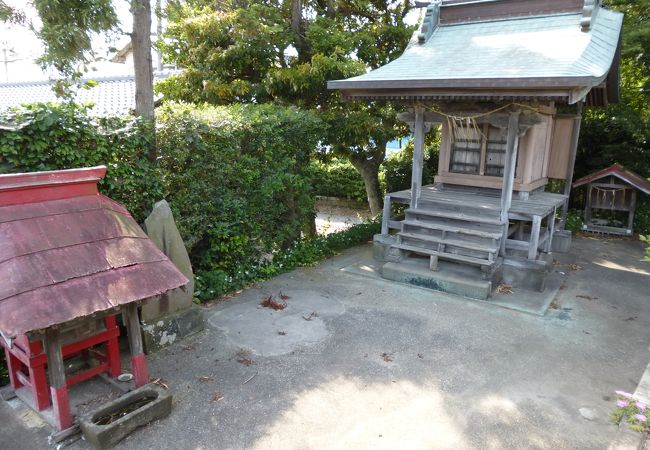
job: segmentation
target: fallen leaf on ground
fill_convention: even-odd
[[[198,381],[202,383],[208,383],[213,381],[215,380],[211,377],[204,376],[200,376],[199,378],[198,376]]]
[[[553,301],[549,306],[550,309],[555,309],[553,310],[559,309],[559,306],[557,302]]]
[[[291,298],[290,296],[284,294],[280,291],[279,295],[280,299],[285,300],[287,300]]]
[[[211,400],[213,402],[217,402],[223,399],[224,398],[223,394],[219,391],[215,391]]]
[[[592,297],[588,295],[576,295],[576,299],[577,298],[585,299],[590,301],[598,299],[598,297]]]
[[[393,355],[394,354],[385,352],[381,354],[381,356],[385,362],[392,362],[393,360]]]
[[[273,298],[273,295],[269,295],[268,297],[264,298],[260,304],[263,307],[270,308],[277,311],[277,310],[281,310],[285,309],[287,305],[286,302],[282,303],[281,303],[277,301]]]
[[[496,293],[501,294],[511,294],[513,293],[513,289],[512,285],[506,284],[499,284],[496,289]]]
[[[153,384],[155,384],[164,388],[165,389],[169,389],[169,387],[166,380],[162,378],[154,378],[149,381]]]
[[[246,366],[250,366],[257,363],[251,358],[250,358],[249,354],[245,352],[239,352],[237,355],[237,362]]]

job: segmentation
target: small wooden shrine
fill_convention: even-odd
[[[618,101],[619,61],[622,14],[602,8],[599,0],[439,0],[417,3],[426,7],[426,14],[403,54],[392,62],[357,77],[329,82],[327,87],[339,90],[344,101],[390,101],[403,104],[406,110],[397,116],[409,125],[415,137],[411,189],[389,193],[385,196],[382,232],[375,239],[376,256],[383,262],[382,276],[484,299],[493,287],[503,279],[504,272],[515,266],[539,271],[548,268],[555,235],[564,225],[571,186],[583,105],[595,107]],[[424,136],[434,126],[440,126],[442,136],[437,177],[432,185],[422,186]],[[468,294],[455,280],[473,278],[465,268],[452,278],[438,272],[442,260],[451,272],[457,266],[480,268],[481,289]],[[564,193],[544,192],[551,178],[565,180]],[[408,205],[404,217],[391,217],[394,202]],[[428,258],[430,271],[426,275],[411,264]]]
[[[611,234],[632,235],[634,218],[637,201],[637,191],[650,195],[650,182],[631,171],[618,164],[615,164],[607,168],[579,179],[573,183],[573,189],[586,185],[584,222],[583,229],[586,231]],[[625,217],[616,222],[616,218],[612,217],[612,213],[621,212]]]
[[[35,410],[52,419],[52,424],[59,432],[73,425],[67,387],[102,373],[115,377],[121,370],[116,316],[121,313],[127,330],[131,352],[131,364],[136,387],[146,384],[149,380],[139,324],[138,305],[140,301],[187,284],[188,280],[150,240],[124,207],[99,193],[96,185],[105,175],[106,167],[0,175],[0,339],[8,364],[11,385],[18,397]],[[87,365],[74,373],[66,373],[65,361],[76,356],[86,359]]]

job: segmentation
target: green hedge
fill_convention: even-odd
[[[358,171],[352,165],[348,160],[335,159],[331,161],[325,162],[314,160],[311,164],[314,192],[317,195],[349,199],[361,202],[367,203],[367,196],[364,183]]]
[[[107,119],[96,119],[89,116],[87,108],[73,104],[34,104],[0,114],[0,121],[6,129],[0,130],[0,173],[64,169],[103,164],[107,166],[107,176],[100,184],[101,191],[126,206],[138,221],[142,221],[150,211],[153,203],[162,197],[162,186],[160,177],[156,169],[143,154],[141,149],[149,146],[151,139],[137,120],[117,118]]]
[[[223,295],[245,287],[252,283],[265,280],[279,274],[290,271],[296,268],[315,264],[325,258],[333,255],[342,250],[371,240],[374,234],[380,233],[381,224],[375,221],[356,225],[342,231],[323,236],[301,239],[293,243],[289,248],[279,251],[271,261],[263,261],[255,265],[244,266],[234,273],[228,273],[221,270],[200,270],[195,273],[195,296],[201,300],[210,300]]]
[[[364,184],[360,175],[348,160],[335,159],[327,162],[312,161],[311,165],[314,181],[314,192],[319,195],[357,200],[367,204],[367,197]],[[413,145],[410,141],[402,150],[388,155],[380,168],[379,177],[383,192],[394,192],[410,188],[411,182],[413,150]],[[434,182],[434,177],[437,172],[439,142],[435,136],[425,149],[423,172],[423,184],[430,184]]]
[[[256,264],[262,254],[271,254],[289,246],[312,224],[315,213],[309,165],[312,154],[323,131],[323,125],[314,115],[289,108],[270,105],[197,106],[184,104],[170,104],[160,109],[157,116],[158,148],[165,195],[171,206],[196,270],[219,270],[232,277],[242,267]]]

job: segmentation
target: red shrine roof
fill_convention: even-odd
[[[98,192],[97,182],[104,177],[107,168],[100,166],[90,168],[42,172],[0,175],[0,333],[7,338],[42,329],[157,295],[186,284],[188,280],[148,237],[124,207]]]
[[[641,191],[647,194],[650,194],[650,181],[644,179],[637,174],[625,168],[617,162],[616,164],[592,174],[588,175],[577,180],[573,183],[572,187],[578,187],[607,176],[614,176],[626,182]]]

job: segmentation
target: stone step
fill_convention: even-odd
[[[501,239],[502,235],[501,231],[480,229],[478,226],[473,226],[470,224],[464,225],[448,224],[432,221],[426,221],[420,220],[409,219],[402,221],[403,225],[431,230],[436,230],[449,232],[463,234],[485,238],[496,239]]]
[[[415,253],[433,256],[437,256],[442,259],[462,262],[474,265],[492,267],[496,262],[485,259],[462,255],[442,252],[439,252],[435,250],[424,248],[406,244],[395,244],[390,247],[413,252]]]
[[[475,223],[480,223],[498,225],[502,225],[503,223],[499,217],[491,217],[485,214],[471,213],[466,211],[464,212],[460,212],[444,210],[436,210],[419,208],[415,209],[410,208],[406,210],[406,217],[414,215],[450,219],[460,221]]]
[[[447,237],[443,238],[424,234],[403,232],[399,232],[398,235],[408,239],[417,240],[437,244],[449,245],[475,251],[490,253],[498,253],[499,247],[496,243],[491,244],[475,242],[459,239],[455,239]]]

